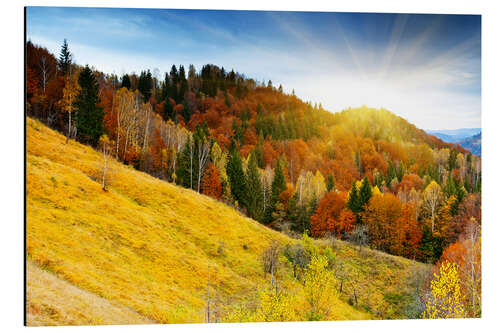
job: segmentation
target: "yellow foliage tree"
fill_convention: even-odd
[[[337,299],[337,293],[335,279],[333,272],[327,269],[328,261],[326,256],[316,255],[311,260],[304,278],[304,290],[306,300],[310,307],[307,320],[323,320],[327,319],[329,314],[333,308]]]
[[[425,311],[423,315],[425,319],[452,318],[461,318],[465,317],[465,311],[463,303],[463,297],[461,293],[460,280],[456,264],[445,261],[441,265],[439,274],[434,274],[434,278],[431,282],[431,288],[429,297],[426,303]]]

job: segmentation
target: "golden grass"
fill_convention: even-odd
[[[209,272],[212,285],[217,286],[218,296],[227,303],[237,304],[268,284],[262,273],[259,256],[272,239],[283,244],[294,241],[284,235],[269,229],[237,212],[228,206],[193,191],[178,187],[116,162],[111,162],[111,181],[106,192],[102,190],[98,180],[102,156],[91,148],[71,140],[66,143],[64,136],[46,127],[36,120],[27,118],[27,253],[29,259],[72,284],[99,297],[129,308],[154,321],[165,323],[203,322],[206,286]],[[380,256],[383,266],[372,260],[372,269],[377,270],[381,267],[395,270],[378,276],[376,293],[383,304],[383,288],[389,284],[395,288],[404,286],[410,261],[398,257],[394,267],[386,266],[393,261]],[[348,305],[345,296],[333,317],[337,319],[365,319],[375,317],[360,307],[356,309]],[[345,243],[343,253],[353,258],[353,269],[363,272],[365,260]],[[292,290],[300,288],[300,283],[294,281],[289,266],[278,277]],[[84,324],[89,322],[73,318],[74,323]],[[117,319],[116,324],[126,323]]]
[[[83,290],[57,277],[53,274],[43,270],[35,264],[28,260],[27,265],[27,322],[29,326],[66,325],[103,325],[120,323],[125,324],[149,324],[154,322],[148,318],[140,315],[131,309],[121,305],[113,304],[109,301],[92,293]]]

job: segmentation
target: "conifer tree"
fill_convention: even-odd
[[[263,191],[259,173],[257,165],[257,160],[256,155],[253,151],[250,156],[246,177],[247,181],[247,191],[248,189],[247,204],[248,212],[249,216],[258,221],[262,221],[263,205]]]
[[[272,215],[276,208],[276,205],[279,200],[280,195],[286,188],[286,182],[281,163],[281,159],[278,159],[276,165],[274,172],[274,175],[271,187],[271,198],[269,207],[266,211],[264,221],[269,224],[273,219]]]
[[[89,143],[95,146],[103,132],[103,116],[104,118],[103,108],[98,105],[100,101],[98,94],[99,87],[92,71],[88,65],[80,72],[78,80],[80,91],[76,98],[75,105],[77,113],[76,114],[76,127],[79,141],[86,143]]]
[[[275,204],[277,202],[281,193],[285,190],[286,190],[286,182],[283,170],[282,165],[281,159],[278,159],[276,164],[273,181],[272,184],[272,200]]]
[[[141,93],[143,95],[144,99],[145,102],[149,101],[150,98],[152,94],[153,82],[152,75],[149,69],[146,71],[142,71],[140,76],[139,79],[138,85],[138,89]]]
[[[193,188],[194,181],[195,177],[194,166],[196,160],[194,154],[195,151],[193,139],[189,135],[183,149],[179,154],[178,158],[177,171],[176,173],[179,184],[187,188]]]
[[[349,198],[347,204],[347,208],[349,208],[352,212],[356,214],[360,212],[361,211],[358,191],[356,185],[356,181],[353,181],[350,192],[349,193]]]
[[[332,174],[328,174],[326,183],[327,191],[329,191],[333,190],[335,185],[334,180],[334,178]]]
[[[62,46],[58,62],[58,67],[62,74],[62,76],[66,76],[66,75],[69,71],[69,67],[71,66],[72,60],[72,56],[69,50],[69,47],[66,39],[65,38]]]
[[[246,207],[247,188],[246,183],[245,174],[243,170],[242,160],[238,153],[239,152],[234,148],[228,161],[226,169],[229,180],[232,195],[235,201],[237,201],[238,205],[242,207]]]
[[[360,188],[358,197],[360,209],[364,211],[364,207],[369,201],[372,196],[372,189],[367,177],[365,176],[362,182],[361,188]]]
[[[122,78],[122,83],[121,85],[122,89],[124,87],[128,89],[132,88],[131,87],[131,83],[130,78],[128,74],[125,74]]]

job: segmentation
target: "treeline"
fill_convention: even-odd
[[[458,241],[469,223],[480,224],[481,160],[460,147],[442,142],[389,112],[364,107],[333,114],[316,105],[304,103],[293,94],[284,93],[282,87],[275,88],[271,82],[259,83],[240,74],[214,65],[206,65],[198,72],[192,64],[187,69],[174,65],[162,80],[148,70],[124,75],[120,78],[74,64],[65,40],[58,60],[43,47],[27,43],[26,81],[27,85],[27,113],[66,134],[68,138],[96,146],[101,141],[115,158],[149,174],[211,196],[236,207],[255,219],[273,228],[295,235],[306,233],[318,237],[333,235],[394,254],[424,261],[437,261],[446,247]]]

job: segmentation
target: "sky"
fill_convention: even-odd
[[[189,10],[97,8],[28,7],[26,19],[27,39],[46,48],[58,56],[63,39],[67,39],[75,61],[81,65],[88,64],[103,72],[118,75],[150,69],[160,80],[173,64],[194,65],[199,71],[204,64],[210,63],[234,70],[258,81],[272,81],[274,86],[282,85],[286,93],[294,92],[303,100],[318,103],[331,112],[338,112],[349,107],[365,106],[388,109],[422,129],[449,129],[481,127],[481,17],[476,15],[385,14],[367,13]]]

